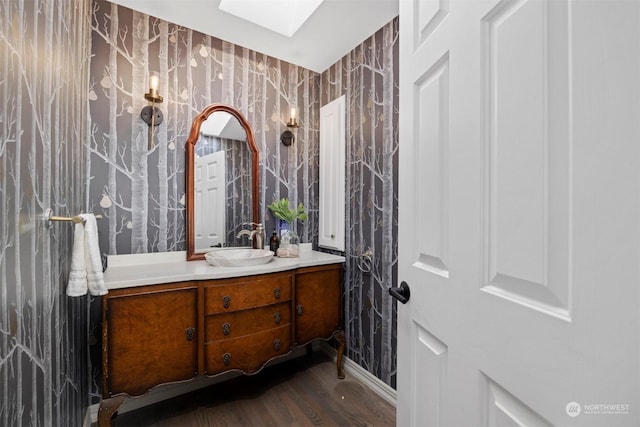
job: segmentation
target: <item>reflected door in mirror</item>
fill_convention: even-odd
[[[194,190],[195,196],[195,247],[196,251],[205,251],[213,247],[227,246],[225,239],[225,230],[226,216],[225,212],[226,164],[224,151],[218,151],[201,156],[196,153]]]

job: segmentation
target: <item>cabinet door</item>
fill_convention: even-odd
[[[303,345],[316,338],[328,339],[341,328],[341,299],[342,265],[332,265],[324,267],[313,267],[298,270],[296,276],[295,307],[296,314],[295,339],[297,345]]]
[[[165,285],[158,290],[146,288],[133,294],[130,290],[122,290],[123,294],[113,293],[104,298],[104,364],[105,397],[121,393],[125,393],[132,396],[143,394],[157,384],[189,379],[197,375],[197,287],[188,288],[168,289]]]
[[[344,95],[320,108],[320,147],[319,180],[319,233],[318,242],[319,246],[340,251],[345,251],[345,170],[346,166],[345,113],[345,97]]]

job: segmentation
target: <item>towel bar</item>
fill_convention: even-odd
[[[79,215],[71,217],[57,216],[54,215],[52,209],[48,208],[44,214],[44,218],[48,223],[48,228],[53,228],[53,221],[67,221],[71,222],[76,223],[84,222],[83,218]],[[103,217],[100,215],[95,215],[96,219],[100,219]]]

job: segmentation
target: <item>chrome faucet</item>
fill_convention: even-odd
[[[244,229],[237,233],[236,238],[240,239],[241,237],[246,235],[253,241],[253,245],[252,245],[254,249],[264,249],[264,226],[260,223],[251,223],[248,225],[255,225],[256,227],[254,230]]]

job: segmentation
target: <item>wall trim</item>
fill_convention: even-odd
[[[348,357],[344,356],[343,361],[343,368],[346,373],[351,375],[393,406],[395,409],[397,401],[397,391],[388,385]],[[321,342],[320,349],[335,361],[337,357],[337,350],[326,342]]]
[[[99,406],[100,405],[96,404],[95,405],[91,405],[87,407],[87,408],[82,426],[85,427],[91,427],[91,426],[93,422],[97,422],[97,415],[99,407]]]

